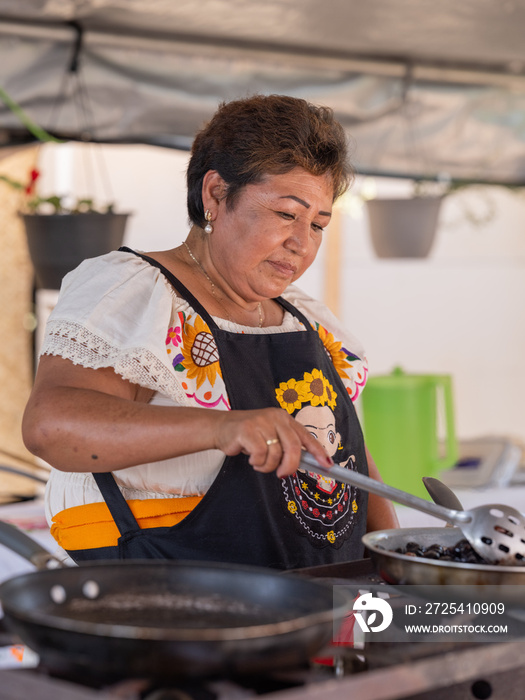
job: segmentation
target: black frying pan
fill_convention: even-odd
[[[0,596],[7,625],[32,649],[38,653],[45,665],[62,670],[87,670],[114,676],[203,676],[263,673],[271,669],[295,667],[303,664],[332,639],[335,622],[341,621],[351,602],[329,586],[303,578],[255,567],[157,560],[107,562],[40,571],[15,577],[0,585]],[[13,527],[0,522],[0,541],[32,561],[50,559],[50,553],[18,530],[13,544]]]

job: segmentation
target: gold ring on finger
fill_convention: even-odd
[[[281,441],[277,438],[272,438],[267,440],[266,441],[266,445],[269,446],[279,443]]]

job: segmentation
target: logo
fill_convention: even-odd
[[[354,615],[357,622],[362,631],[366,633],[371,632],[379,632],[384,630],[391,624],[393,617],[392,609],[388,602],[382,598],[374,597],[372,593],[367,593],[358,597],[353,605]],[[377,625],[373,626],[377,618],[377,612],[379,612],[382,618]],[[365,620],[363,613],[368,613]]]

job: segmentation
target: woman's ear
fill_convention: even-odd
[[[216,208],[219,202],[226,196],[227,190],[227,184],[216,170],[208,170],[204,176],[203,180],[202,193],[203,207],[210,210],[215,217],[216,214]]]

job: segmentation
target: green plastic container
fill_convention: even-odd
[[[389,375],[370,377],[362,397],[362,418],[365,440],[383,478],[386,483],[419,496],[429,498],[422,481],[422,476],[433,476],[455,464],[459,455],[455,430],[452,384],[451,377],[446,375],[407,375],[398,367]]]

